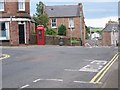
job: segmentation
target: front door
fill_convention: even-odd
[[[25,37],[24,28],[24,24],[19,24],[19,44],[25,44]]]

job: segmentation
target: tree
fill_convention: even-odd
[[[101,36],[102,32],[102,31],[97,30],[96,32],[100,34]]]
[[[36,16],[40,17],[38,16],[43,15],[44,11],[44,6],[43,2],[40,1],[37,5],[36,3],[37,8],[36,6],[36,14],[35,12]]]
[[[37,4],[35,5],[37,6],[35,15],[33,15],[33,19],[34,19],[36,23],[36,27],[38,25],[44,25],[45,28],[49,28],[47,27],[49,22],[49,17],[48,16],[44,11],[44,7],[45,5],[41,2],[40,2]]]
[[[61,35],[66,36],[66,25],[65,27],[62,23],[62,25],[58,27],[58,35]]]
[[[34,19],[36,23],[36,25],[44,25],[45,28],[47,28],[49,20],[48,16],[46,15],[48,14],[43,14],[45,15],[40,15],[39,17],[35,17],[34,15]]]

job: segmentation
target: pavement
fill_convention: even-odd
[[[109,75],[106,79],[106,80],[103,85],[102,88],[109,88],[107,87],[111,88],[115,88],[118,87],[118,84],[115,83],[118,83],[118,79],[119,81],[118,76],[118,61],[117,61],[112,65],[111,69],[112,70],[108,72]]]
[[[67,46],[69,47],[61,46],[34,46],[30,47],[16,47],[18,48],[12,47],[3,47],[2,52],[11,56],[10,58],[5,58],[7,59],[2,60],[2,66],[3,70],[2,75],[3,80],[2,84],[3,88],[109,88],[111,85],[111,89],[113,87],[117,88],[118,84],[117,79],[118,81],[117,74],[118,67],[117,66],[117,60],[113,59],[114,60],[111,60],[113,57],[117,52],[117,48],[107,47],[91,47],[93,48],[85,47],[75,47]],[[113,62],[110,67],[108,70],[104,70],[103,72],[104,74],[104,71],[107,71],[103,76],[99,82],[101,83],[91,83],[91,81],[96,75],[98,73],[110,62],[111,61]]]

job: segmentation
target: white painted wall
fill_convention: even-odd
[[[115,33],[111,32],[111,45],[117,46],[115,45],[117,44],[119,40],[118,41],[119,37],[119,32],[117,31],[113,32]]]
[[[99,40],[96,38],[100,38],[102,36],[98,33],[96,32],[92,34],[91,37],[92,40],[96,39]]]

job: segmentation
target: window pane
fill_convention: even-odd
[[[56,18],[52,18],[52,27],[56,27]]]
[[[54,17],[52,20],[53,24],[55,22],[56,24],[56,19]]]
[[[18,5],[19,10],[23,10],[21,11],[25,10],[25,4],[24,0],[19,0]]]
[[[4,9],[4,2],[0,2],[0,11],[3,11]]]
[[[5,22],[4,22],[0,24],[1,36],[0,37],[6,37],[6,29]]]
[[[5,23],[1,23],[1,30],[5,30]]]
[[[4,0],[0,0],[0,2],[4,2]]]
[[[19,10],[21,9],[25,9],[23,7],[23,2],[19,2]]]
[[[24,0],[19,0],[19,2],[24,2]]]
[[[52,27],[56,27],[56,23],[52,23]]]
[[[74,27],[74,22],[73,18],[69,18],[69,27]]]
[[[2,37],[6,37],[6,30],[3,30],[1,31]]]

